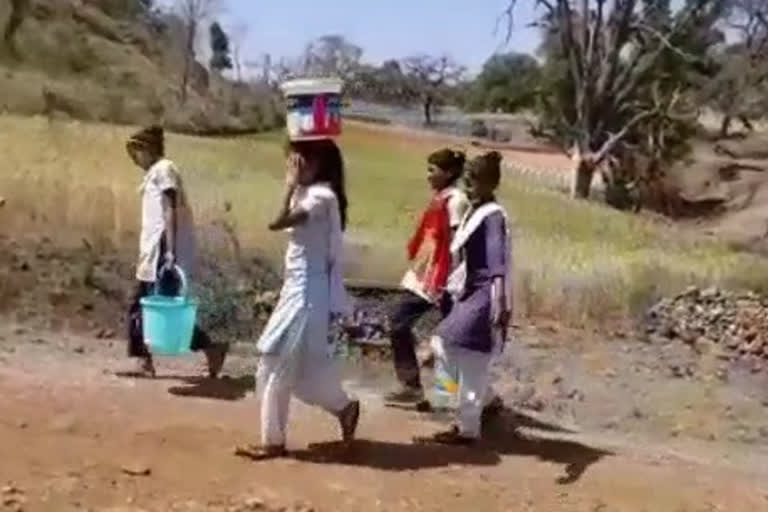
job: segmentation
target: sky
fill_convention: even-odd
[[[532,0],[520,0],[516,13],[516,22],[511,41],[505,46],[505,26],[500,24],[498,34],[493,34],[497,20],[507,5],[507,0],[393,0],[383,1],[359,0],[225,0],[223,12],[218,16],[224,26],[231,30],[238,25],[249,27],[242,43],[243,61],[259,62],[265,53],[269,53],[275,62],[281,57],[295,57],[300,55],[307,42],[320,36],[330,34],[340,34],[364,49],[363,60],[375,64],[390,58],[401,58],[416,54],[449,55],[473,73],[479,72],[484,61],[496,51],[513,51],[533,52],[538,44],[538,35],[536,30],[524,26],[535,17]]]

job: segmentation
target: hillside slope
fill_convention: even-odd
[[[233,83],[210,73],[198,62],[193,69],[187,101],[182,104],[180,97],[181,70],[183,66],[183,53],[180,48],[178,20],[168,16],[148,16],[127,1],[107,0],[30,0],[30,5],[15,38],[15,52],[8,44],[0,46],[0,107],[3,111],[30,115],[41,114],[137,125],[159,120],[176,131],[195,133],[225,133],[260,130],[272,127],[280,121],[274,95],[267,87]],[[0,22],[4,27],[12,11],[8,1],[0,4]]]

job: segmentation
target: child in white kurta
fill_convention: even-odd
[[[196,263],[196,247],[193,218],[179,171],[172,161],[165,157],[164,130],[158,126],[151,126],[134,134],[125,146],[133,162],[146,173],[140,189],[142,198],[141,231],[139,245],[139,255],[136,273],[137,284],[128,312],[128,355],[140,360],[139,374],[154,377],[155,369],[151,351],[144,338],[140,300],[144,297],[157,292],[168,295],[177,295],[180,285],[178,279],[168,279],[176,274],[163,272],[178,265],[189,279],[194,279]],[[196,325],[191,343],[191,350],[204,352],[207,361],[209,376],[215,378],[221,370],[228,350],[227,343],[214,343],[204,330]]]
[[[341,274],[342,224],[338,198],[331,183],[323,182],[305,183],[312,178],[298,176],[304,184],[288,183],[284,213],[270,227],[274,229],[289,227],[290,237],[285,257],[284,281],[279,301],[258,343],[261,356],[257,372],[258,393],[261,399],[261,445],[238,448],[239,455],[259,460],[284,455],[289,406],[291,395],[308,404],[319,406],[339,418],[343,439],[348,442],[354,435],[359,415],[359,402],[351,400],[341,387],[341,379],[329,349],[329,326],[331,315],[346,313],[347,301]],[[330,141],[319,141],[297,148],[308,153],[296,167],[311,166],[311,160],[330,154],[337,158],[338,148]],[[323,179],[321,174],[315,174],[314,179]]]

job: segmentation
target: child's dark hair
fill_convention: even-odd
[[[164,130],[160,125],[152,125],[141,130],[132,135],[128,140],[127,145],[141,148],[151,152],[154,156],[161,157],[165,155]]]
[[[436,166],[451,174],[450,183],[452,185],[456,183],[463,173],[466,156],[464,152],[445,148],[440,150],[436,151],[428,156],[428,164]]]
[[[480,174],[482,174],[489,183],[496,187],[500,184],[501,174],[501,162],[503,158],[501,154],[497,151],[491,151],[473,159],[468,165]]]
[[[289,142],[286,146],[286,150],[294,151],[302,155],[306,160],[316,162],[317,166],[316,182],[328,182],[338,201],[342,230],[346,229],[347,221],[348,198],[346,194],[344,164],[340,149],[334,141],[329,139],[322,140]]]

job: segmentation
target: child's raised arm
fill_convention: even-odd
[[[307,220],[308,216],[308,212],[300,205],[292,206],[292,200],[298,184],[298,177],[299,169],[302,164],[300,155],[291,155],[288,160],[288,167],[286,177],[286,186],[282,200],[280,209],[277,216],[268,226],[269,230],[276,231],[286,229],[301,224]]]

